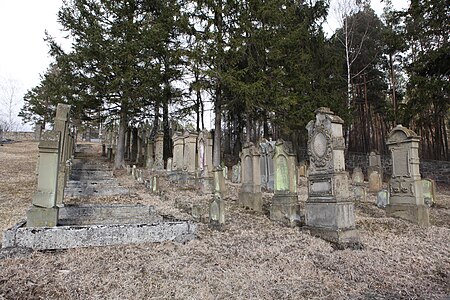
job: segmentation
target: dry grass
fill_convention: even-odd
[[[450,191],[441,189],[436,207],[430,211],[435,226],[425,229],[401,220],[387,218],[383,211],[374,206],[374,195],[357,205],[357,222],[364,250],[337,250],[328,243],[296,228],[285,228],[271,222],[266,216],[239,209],[236,204],[237,185],[229,185],[230,198],[226,200],[226,225],[223,231],[211,231],[205,224],[200,224],[198,239],[183,245],[174,243],[148,244],[24,253],[0,259],[0,298],[11,299],[449,299],[450,261],[449,257],[450,233]],[[35,143],[18,143],[0,147],[0,202],[2,206],[0,224],[3,230],[25,216],[35,185],[34,173],[37,147]],[[162,196],[151,195],[140,185],[132,181],[123,171],[116,173],[118,179],[133,190],[130,196],[93,198],[89,202],[120,202],[154,204],[160,212],[182,218],[190,218],[188,214],[177,208],[178,204],[208,200],[191,189],[181,191],[165,182],[161,182]],[[299,201],[306,200],[306,189],[301,187]]]

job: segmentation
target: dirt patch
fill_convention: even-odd
[[[402,220],[387,218],[383,210],[376,207],[373,194],[356,205],[357,223],[364,246],[362,250],[337,250],[328,243],[296,228],[286,228],[270,221],[266,215],[243,210],[237,206],[238,185],[228,184],[228,196],[226,203],[226,224],[222,231],[213,231],[200,222],[198,239],[185,244],[163,243],[36,252],[19,251],[6,253],[0,258],[0,299],[232,299],[447,299],[450,294],[450,257],[449,253],[450,237],[449,216],[450,198],[448,194],[439,192],[437,206],[431,210],[432,227],[424,229]],[[3,146],[0,150],[0,204],[0,225],[3,230],[24,218],[36,185],[35,171],[37,152],[37,143],[17,143]],[[72,203],[138,203],[154,205],[161,213],[187,219],[192,218],[186,211],[177,207],[209,200],[194,189],[180,189],[164,179],[160,183],[161,195],[151,194],[124,172],[114,172],[119,181],[131,190],[131,195],[82,199],[66,199]],[[299,199],[302,207],[306,198],[306,188],[301,185]],[[270,199],[270,194],[265,192],[265,199]]]

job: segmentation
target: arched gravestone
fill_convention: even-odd
[[[172,137],[173,145],[173,151],[172,170],[175,171],[180,171],[183,169],[184,149],[184,135],[180,132],[175,132]]]
[[[306,228],[310,229],[311,234],[319,236],[326,240],[338,243],[352,243],[359,242],[359,237],[358,232],[355,227],[355,221],[354,204],[350,199],[348,177],[345,171],[344,150],[345,149],[342,131],[343,120],[337,116],[328,108],[319,108],[316,112],[316,120],[310,121],[307,126],[309,136],[308,143],[308,153],[310,157],[310,164],[308,182],[308,198],[305,207],[305,218]]]
[[[430,226],[429,215],[429,208],[424,204],[423,189],[419,168],[419,161],[418,152],[420,137],[416,135],[413,131],[398,124],[389,134],[387,141],[387,145],[392,155],[392,175],[389,183],[390,197],[389,204],[386,206],[387,216],[397,217],[408,220],[423,226]]]
[[[197,165],[196,164],[196,147],[198,134],[194,132],[185,131],[184,136],[184,143],[183,164],[183,170],[188,172],[189,175],[193,176],[196,170]]]
[[[241,160],[242,166],[241,170],[242,174],[242,184],[241,188],[239,192],[239,204],[240,206],[249,208],[256,211],[262,211],[262,201],[261,184],[260,173],[261,175],[260,166],[260,154],[259,147],[255,147],[252,143],[246,143],[243,148],[241,154]]]
[[[298,209],[297,180],[296,155],[293,152],[291,143],[282,140],[278,140],[275,146],[275,150],[273,156],[273,161],[275,173],[274,176],[274,194],[270,209],[270,218],[276,221],[280,221],[288,225],[294,225],[294,221],[298,219],[297,207]]]

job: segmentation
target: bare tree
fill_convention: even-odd
[[[19,85],[17,81],[11,78],[0,78],[0,125],[4,132],[15,131],[19,128],[20,123],[16,117],[20,106],[20,102]]]

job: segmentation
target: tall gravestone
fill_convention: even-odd
[[[280,221],[289,225],[294,225],[295,220],[298,219],[297,208],[298,208],[297,179],[296,156],[293,151],[291,143],[282,140],[278,140],[275,145],[275,149],[273,157],[274,171],[275,169],[274,178],[274,194],[270,209],[270,219],[277,221]]]
[[[163,145],[164,135],[161,133],[157,133],[155,140],[155,160],[154,164],[155,166],[155,170],[162,170],[164,169],[163,150]]]
[[[342,128],[343,120],[337,116],[328,108],[319,108],[316,112],[316,120],[310,121],[307,126],[308,133],[309,137],[308,142],[308,152],[310,159],[310,163],[308,183],[308,197],[305,207],[305,217],[306,227],[310,230],[313,235],[319,236],[326,240],[341,244],[354,243],[359,242],[359,236],[355,226],[355,219],[354,204],[350,199],[348,178],[345,168],[344,151],[345,147]]]
[[[387,141],[387,145],[392,155],[392,175],[389,183],[390,195],[389,203],[386,207],[387,215],[408,220],[423,226],[430,226],[429,215],[429,209],[424,202],[423,189],[419,167],[419,159],[418,152],[420,137],[416,135],[413,131],[398,124],[389,134]]]
[[[200,179],[200,188],[203,193],[210,193],[214,185],[212,159],[212,139],[210,133],[205,130],[199,133],[197,140],[197,166],[198,170],[197,174]]]
[[[242,173],[241,177],[242,181],[242,185],[239,194],[239,205],[243,207],[249,208],[256,211],[262,211],[262,200],[260,172],[260,154],[259,147],[255,147],[252,143],[246,143],[242,149],[241,158],[241,167]]]
[[[71,106],[66,104],[58,103],[55,118],[54,131],[57,131],[61,133],[60,140],[60,144],[59,155],[60,159],[59,166],[58,180],[57,201],[57,205],[63,206],[64,190],[67,178],[68,172],[68,166],[67,162],[69,153],[69,119]]]
[[[39,148],[38,169],[39,169],[37,190],[34,195],[32,201],[32,206],[27,212],[27,227],[53,227],[57,225],[58,215],[57,197],[58,185],[58,177],[60,162],[60,155],[61,135],[61,131],[48,131],[42,133]]]
[[[152,169],[154,166],[154,142],[150,140],[148,140],[146,147],[146,168],[148,169]]]
[[[182,171],[184,163],[183,164],[184,154],[184,137],[182,133],[180,132],[175,132],[172,137],[173,145],[173,154],[172,167],[172,171]]]
[[[275,142],[267,141],[260,143],[260,153],[261,153],[260,157],[261,183],[261,187],[270,191],[274,191],[274,169],[273,156],[274,152]]]
[[[192,176],[195,174],[197,162],[196,157],[196,150],[197,140],[198,134],[193,132],[186,131],[184,134],[184,143],[183,164],[183,170],[186,171]]]

